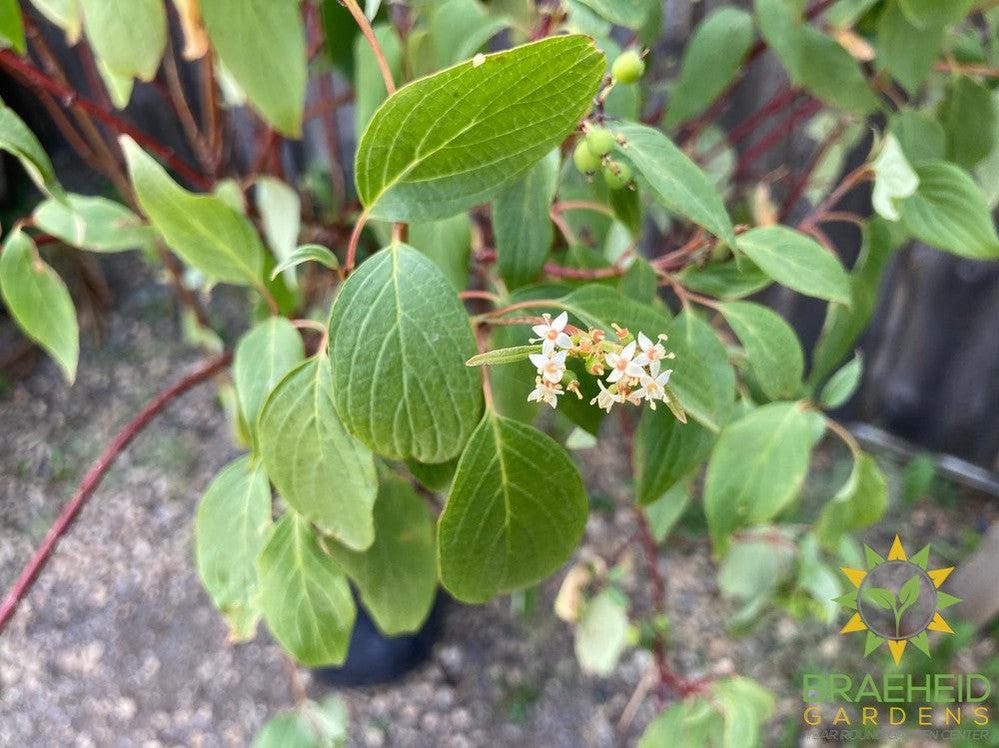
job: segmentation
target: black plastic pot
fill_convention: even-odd
[[[434,644],[439,638],[446,600],[444,595],[438,595],[428,619],[417,633],[395,637],[387,637],[380,632],[363,607],[359,604],[347,659],[342,667],[318,668],[313,671],[319,680],[335,686],[362,686],[378,684],[396,680],[428,659]]]

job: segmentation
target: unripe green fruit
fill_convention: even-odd
[[[573,155],[573,159],[576,166],[579,171],[585,174],[591,174],[596,172],[601,166],[601,160],[591,152],[585,140],[580,140],[575,149]]]
[[[632,174],[630,167],[626,164],[612,161],[605,166],[603,172],[605,181],[608,187],[613,190],[623,189],[631,182]]]
[[[617,57],[612,66],[612,75],[615,81],[625,84],[635,83],[641,78],[645,71],[645,64],[638,52],[634,50],[630,50],[623,53]]]
[[[592,127],[586,134],[585,141],[591,153],[596,157],[601,158],[607,155],[614,147],[616,141],[612,133],[604,127]]]

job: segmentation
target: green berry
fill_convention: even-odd
[[[613,149],[616,141],[612,133],[607,129],[603,127],[592,127],[587,131],[585,141],[591,153],[600,159],[610,153]]]
[[[629,84],[637,82],[642,76],[645,70],[645,64],[638,52],[634,50],[629,50],[618,56],[614,62],[612,68],[612,75],[615,81],[624,84]]]
[[[585,174],[591,174],[596,172],[601,166],[601,160],[591,152],[585,140],[580,140],[575,149],[573,155],[573,159],[576,166],[579,171]]]
[[[631,181],[632,175],[631,169],[627,164],[611,161],[604,168],[603,172],[605,181],[608,187],[613,190],[623,189],[628,186]]]

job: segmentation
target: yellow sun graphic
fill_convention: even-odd
[[[909,643],[929,657],[928,630],[953,635],[953,630],[939,612],[961,600],[939,589],[955,567],[928,569],[930,544],[909,558],[896,534],[886,559],[865,544],[865,569],[840,567],[855,589],[835,601],[854,612],[839,634],[866,631],[865,658],[886,642],[894,663],[898,665]]]

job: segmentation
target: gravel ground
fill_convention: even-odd
[[[253,643],[227,645],[225,628],[197,580],[193,565],[192,518],[198,497],[215,472],[238,453],[212,387],[203,385],[172,406],[123,455],[65,539],[0,641],[0,746],[246,745],[266,718],[291,704],[285,661],[263,629]],[[351,743],[358,745],[425,746],[606,746],[631,744],[655,713],[654,698],[647,699],[624,730],[617,731],[617,721],[651,661],[646,652],[630,652],[611,678],[591,678],[578,671],[569,628],[550,613],[557,579],[526,608],[507,597],[476,609],[453,604],[446,608],[443,633],[429,661],[392,685],[340,690],[351,711]],[[200,355],[182,344],[168,296],[133,259],[118,256],[107,263],[115,290],[114,310],[100,346],[85,338],[78,383],[67,389],[48,360],[0,392],[0,583],[6,588],[88,466],[121,425],[156,392],[198,362]],[[676,543],[662,564],[670,585],[671,655],[678,670],[690,674],[737,672],[760,679],[778,695],[778,713],[772,724],[773,744],[797,718],[800,702],[795,678],[804,660],[829,666],[841,650],[835,629],[775,612],[748,637],[732,638],[724,621],[735,608],[719,598],[707,546],[693,540]],[[872,531],[868,540],[884,547],[897,529],[914,545],[945,540],[960,550],[974,528],[997,518],[994,504],[971,498],[959,514],[937,502],[923,501]],[[620,455],[605,448],[579,453],[595,493],[607,498],[607,509],[593,512],[583,552],[609,554],[633,531]],[[640,572],[630,581],[633,606],[646,609]],[[320,697],[329,690],[302,672],[311,697]],[[971,658],[991,655],[995,643],[982,639]]]

